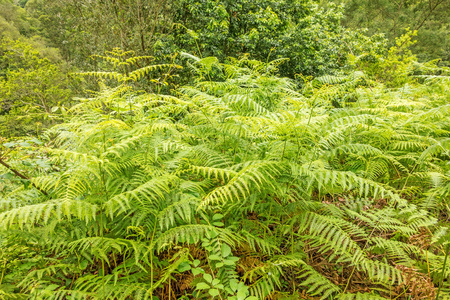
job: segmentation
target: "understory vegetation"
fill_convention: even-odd
[[[359,70],[345,76],[327,76],[315,78],[298,91],[292,81],[275,75],[279,62],[262,63],[243,58],[224,65],[213,58],[202,59],[189,55],[191,69],[197,74],[197,83],[180,88],[173,96],[133,90],[133,81],[156,68],[177,68],[173,65],[150,66],[125,75],[109,72],[84,74],[118,80],[115,88],[104,87],[92,98],[81,99],[67,113],[64,122],[54,126],[37,138],[2,143],[2,162],[10,171],[18,169],[23,178],[10,172],[5,174],[1,201],[2,297],[40,299],[152,299],[180,298],[211,299],[317,298],[350,299],[433,299],[438,292],[445,296],[450,268],[446,261],[449,233],[444,224],[448,221],[450,184],[448,175],[449,83],[447,76],[420,76],[421,83],[407,84],[398,89],[389,90],[374,82]]]
[[[25,299],[42,300],[221,299],[225,300],[302,299],[378,300],[450,299],[450,77],[447,60],[418,61],[417,56],[445,57],[445,47],[417,54],[413,50],[426,48],[423,28],[438,28],[437,35],[443,35],[445,24],[426,24],[428,12],[434,21],[442,17],[437,11],[441,0],[430,6],[398,7],[404,14],[420,14],[419,25],[398,35],[391,32],[388,40],[381,35],[365,36],[362,31],[345,28],[339,22],[360,24],[343,7],[319,1],[207,1],[68,1],[0,1],[0,52],[0,300]],[[414,49],[417,33],[422,43]]]

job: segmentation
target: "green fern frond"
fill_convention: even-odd
[[[233,232],[227,229],[215,227],[211,225],[195,224],[191,224],[189,225],[184,225],[172,228],[162,233],[149,247],[153,252],[155,248],[159,252],[167,248],[177,244],[184,243],[188,243],[193,244],[197,243],[204,237],[208,235],[212,232],[216,233],[221,241],[228,244],[233,245],[241,241],[241,237],[238,236]]]
[[[179,65],[171,64],[160,64],[156,65],[150,65],[133,71],[129,73],[127,77],[132,80],[136,81],[153,71],[165,69],[175,68],[176,69],[181,69],[183,68]]]
[[[169,193],[171,185],[175,184],[178,179],[174,176],[168,175],[166,177],[154,178],[131,191],[129,191],[116,195],[105,203],[105,208],[108,213],[112,217],[116,214],[128,211],[129,209],[133,207],[133,203],[139,203],[146,207],[151,207],[157,204],[157,201],[164,198],[165,194]]]
[[[246,199],[250,194],[250,186],[257,191],[260,191],[264,188],[270,187],[274,188],[275,187],[273,183],[274,179],[274,175],[280,174],[280,170],[276,163],[272,162],[260,162],[256,161],[249,164],[240,171],[225,185],[217,188],[208,194],[202,202],[201,206],[204,207],[209,205],[236,201],[240,199]]]
[[[87,222],[96,218],[96,215],[99,208],[95,205],[79,200],[59,199],[55,199],[39,204],[29,205],[9,210],[0,214],[0,226],[6,229],[7,228],[17,227],[21,228],[25,227],[29,228],[37,224],[41,223],[45,224],[53,217],[60,221],[66,218],[68,219],[75,217],[81,220],[85,220]]]

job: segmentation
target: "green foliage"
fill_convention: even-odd
[[[118,47],[126,51],[135,51],[139,56],[154,55],[155,42],[163,39],[170,33],[171,23],[171,1],[163,0],[111,1],[90,1],[86,0],[80,1],[62,0],[31,0],[27,2],[26,9],[42,23],[43,30],[42,35],[51,41],[53,45],[59,48],[64,58],[83,70],[87,70],[98,67],[88,58],[95,53],[99,55]],[[166,55],[172,55],[172,53],[159,53],[159,56]],[[141,66],[147,65],[145,61]]]
[[[450,2],[443,0],[432,0],[428,1],[412,0],[401,0],[397,1],[381,0],[374,1],[368,0],[340,0],[333,3],[341,3],[345,5],[344,16],[342,19],[342,23],[345,27],[353,29],[367,28],[367,35],[371,36],[375,34],[383,34],[388,38],[391,47],[395,45],[395,39],[404,34],[404,29],[409,28],[413,31],[417,31],[417,43],[412,47],[413,52],[421,62],[438,59],[442,61],[442,65],[449,65],[450,59],[450,47],[448,35],[449,14],[447,13],[450,9]],[[319,1],[325,6],[329,4],[329,1]]]
[[[3,39],[11,40],[15,41],[20,39],[23,42],[25,42],[31,45],[43,56],[54,62],[61,60],[61,58],[57,49],[49,47],[48,41],[45,40],[41,35],[42,30],[42,25],[37,18],[33,18],[28,11],[23,8],[16,5],[16,1],[2,0],[0,3],[0,40]],[[3,75],[4,69],[3,71],[4,66],[0,64],[0,71]]]
[[[68,111],[67,121],[49,128],[41,138],[45,144],[31,142],[2,142],[0,159],[10,167],[2,164],[0,210],[0,268],[2,297],[49,299],[157,299],[170,297],[180,299],[248,299],[317,297],[321,299],[387,299],[404,297],[433,299],[442,283],[440,295],[447,296],[449,268],[445,261],[445,251],[449,235],[444,216],[448,214],[448,173],[449,129],[448,80],[424,80],[423,84],[411,82],[396,90],[387,90],[360,70],[347,75],[321,77],[306,82],[300,92],[292,80],[276,76],[281,61],[261,62],[244,58],[223,65],[217,58],[186,55],[190,61],[189,67],[196,76],[195,84],[178,89],[170,96],[153,91],[148,93],[133,90],[137,72],[110,56],[107,60],[126,69],[116,73],[88,73],[99,78],[120,79],[112,89],[104,87],[92,98],[82,99]],[[18,181],[15,171],[25,176],[29,184]],[[141,68],[145,76],[154,66]]]
[[[154,64],[140,67],[142,63],[155,61],[155,58],[151,56],[135,56],[135,51],[124,51],[118,48],[116,48],[111,51],[107,51],[105,56],[94,56],[92,59],[102,60],[104,66],[108,71],[85,72],[76,74],[85,77],[94,77],[101,85],[116,86],[123,90],[130,88],[139,89],[144,89],[150,91],[156,90],[157,94],[163,91],[168,91],[174,84],[172,72],[183,67],[175,64]],[[161,76],[157,79],[152,79],[158,75]]]
[[[0,78],[0,117],[2,121],[0,128],[0,133],[5,136],[16,135],[23,135],[30,132],[37,133],[47,124],[56,122],[52,118],[52,113],[64,106],[71,94],[68,78],[60,66],[51,62],[47,58],[43,58],[39,52],[35,50],[33,46],[25,41],[18,40],[14,41],[5,38],[0,41],[0,51],[1,57],[0,64],[2,71]]]
[[[335,69],[346,65],[346,57],[344,53],[348,52],[348,44],[356,44],[353,51],[357,52],[359,47],[375,49],[373,41],[355,32],[346,31],[340,24],[343,11],[342,7],[332,5],[326,9],[319,7],[315,1],[253,1],[241,0],[201,1],[183,0],[175,6],[176,12],[173,20],[182,25],[177,27],[177,35],[174,39],[174,43],[183,51],[195,53],[199,56],[213,56],[223,60],[229,57],[236,57],[246,54],[258,60],[269,61],[274,59],[287,58],[288,62],[280,67],[281,74],[292,78],[296,75],[316,75],[330,73]]]
[[[26,10],[13,4],[13,1],[6,0],[2,0],[0,3],[0,38],[6,37],[12,39],[17,39],[22,36],[31,36],[37,32],[39,24],[37,20],[32,18],[27,14]]]
[[[449,129],[450,70],[438,66],[438,61],[417,63],[412,39],[418,29],[420,47],[424,47],[423,29],[438,28],[436,35],[442,34],[442,26],[426,24],[427,20],[438,20],[437,6],[445,7],[443,0],[429,1],[429,9],[424,9],[424,2],[395,2],[399,10],[421,15],[405,34],[396,15],[390,49],[383,35],[363,36],[364,30],[346,30],[340,23],[349,24],[348,10],[334,4],[320,5],[320,1],[225,0],[215,1],[82,1],[0,0],[0,134],[24,136],[12,139],[0,138],[0,299],[300,299],[429,299],[450,297],[450,278],[448,217],[450,213]],[[59,48],[66,60],[84,71],[75,76],[89,91],[70,102],[70,82],[57,51],[36,34],[41,34]],[[443,57],[445,43],[440,47],[432,46],[431,56]],[[366,4],[362,5],[389,6],[391,12],[393,3]],[[355,3],[347,0],[347,9]]]
[[[375,79],[385,83],[388,87],[397,87],[403,85],[412,79],[409,75],[413,75],[413,63],[416,62],[416,58],[411,52],[410,47],[415,43],[410,39],[418,33],[409,31],[398,38],[396,38],[395,45],[390,48],[386,55],[377,54],[373,51],[363,54],[358,57],[352,57],[355,64],[366,71],[368,75],[374,77]]]
[[[97,71],[103,67],[89,58],[92,54],[100,55],[117,47],[127,52],[132,50],[140,57],[153,56],[159,64],[171,63],[175,52],[195,53],[198,57],[216,57],[223,62],[229,57],[238,57],[248,54],[253,58],[263,61],[285,58],[289,61],[280,67],[281,74],[292,78],[297,75],[321,75],[334,72],[336,68],[346,67],[348,47],[357,55],[364,51],[378,48],[381,36],[365,37],[360,30],[348,30],[340,25],[344,10],[342,6],[331,5],[325,9],[312,0],[305,1],[243,0],[200,1],[184,0],[171,1],[163,0],[154,1],[144,0],[124,2],[73,1],[69,0],[57,1],[30,0],[25,7],[30,14],[40,21],[42,29],[41,34],[59,48],[64,58],[83,70],[93,69]],[[183,82],[189,82],[191,79],[188,74],[182,73]],[[142,61],[139,66],[149,65],[149,61]]]

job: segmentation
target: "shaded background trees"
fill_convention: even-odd
[[[91,69],[100,70],[103,66],[88,58],[94,54],[101,55],[117,46],[126,51],[133,50],[138,55],[155,56],[157,60],[168,62],[172,53],[182,51],[192,53],[201,57],[213,56],[223,59],[249,54],[253,58],[264,61],[282,58],[290,59],[280,69],[282,75],[293,78],[298,75],[318,75],[333,72],[338,68],[344,68],[348,65],[347,54],[353,52],[358,55],[378,49],[379,53],[388,50],[380,48],[404,34],[406,28],[418,31],[416,44],[412,46],[412,50],[419,60],[442,59],[446,65],[449,60],[448,17],[446,13],[450,8],[450,4],[446,0],[384,1],[347,0],[343,1],[284,1],[265,0],[255,1],[241,0],[199,1],[189,0],[159,1],[141,0],[136,1],[120,0],[109,1],[39,0],[19,1],[25,10],[8,0],[2,0],[4,15],[0,22],[0,33],[15,39],[20,35],[37,36],[51,46],[59,49],[63,58],[78,68],[84,70]],[[375,34],[383,34],[387,39],[383,42],[382,37]],[[368,28],[363,37],[364,28]]]
[[[66,60],[70,61],[81,67],[86,67],[86,63],[90,63],[88,57],[93,54],[102,54],[107,50],[111,50],[116,47],[121,47],[124,51],[134,50],[140,55],[153,55],[153,44],[169,32],[171,27],[171,6],[168,0],[161,0],[155,1],[147,0],[125,1],[121,0],[109,1],[91,1],[57,0],[44,1],[40,0],[30,0],[26,5],[27,10],[34,16],[40,20],[44,30],[43,35],[49,39],[54,46],[59,48]]]
[[[247,53],[253,58],[264,61],[287,57],[289,61],[281,69],[282,74],[290,77],[302,73],[308,75],[323,73],[344,65],[345,61],[342,45],[339,41],[343,36],[345,31],[339,24],[342,13],[342,9],[338,7],[331,7],[327,9],[320,8],[312,1],[248,1],[244,0],[232,1],[228,0],[218,1],[203,1],[181,0],[177,7],[176,20],[192,31],[180,30],[176,42],[183,49],[190,49],[190,52],[196,52],[205,56],[215,56],[223,59],[229,56],[234,57]]]
[[[367,34],[370,35],[377,33],[384,33],[390,42],[403,34],[406,28],[418,31],[417,38],[417,42],[412,49],[419,59],[421,61],[436,59],[441,59],[445,65],[449,65],[450,57],[450,29],[449,25],[450,21],[450,1],[446,0],[399,0],[395,1],[381,0],[337,0],[333,2],[345,4],[345,9],[344,18],[342,18],[342,25],[351,28],[368,28]],[[325,7],[328,1],[322,1]]]
[[[42,34],[56,47],[60,48],[64,58],[82,68],[97,67],[96,63],[86,59],[93,54],[101,54],[116,47],[135,51],[137,55],[152,55],[162,60],[174,52],[183,51],[193,53],[200,56],[214,56],[219,58],[236,57],[247,53],[253,58],[265,61],[280,58],[290,59],[281,69],[283,75],[293,77],[297,74],[312,75],[323,74],[346,65],[346,53],[349,47],[341,41],[357,42],[360,46],[354,50],[364,46],[368,49],[372,46],[367,39],[346,30],[340,24],[344,9],[339,6],[320,7],[316,1],[253,1],[243,0],[237,1],[223,0],[219,1],[167,0],[152,1],[148,0],[131,1],[119,0],[115,1],[29,0],[25,8],[42,23]]]

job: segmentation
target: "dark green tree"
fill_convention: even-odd
[[[253,58],[264,61],[282,58],[288,58],[289,62],[280,67],[281,73],[286,76],[293,77],[297,74],[307,75],[328,73],[335,69],[345,67],[347,53],[358,50],[362,47],[373,47],[372,43],[367,40],[362,41],[360,33],[346,31],[340,24],[343,12],[342,7],[333,5],[325,9],[320,7],[314,1],[260,0],[256,1],[242,0],[198,1],[188,0],[180,0],[176,10],[175,21],[181,24],[174,41],[180,49],[205,56],[215,56],[223,59],[229,56],[235,57],[248,53]],[[349,50],[349,45],[356,42],[358,46],[352,45],[353,50]]]

